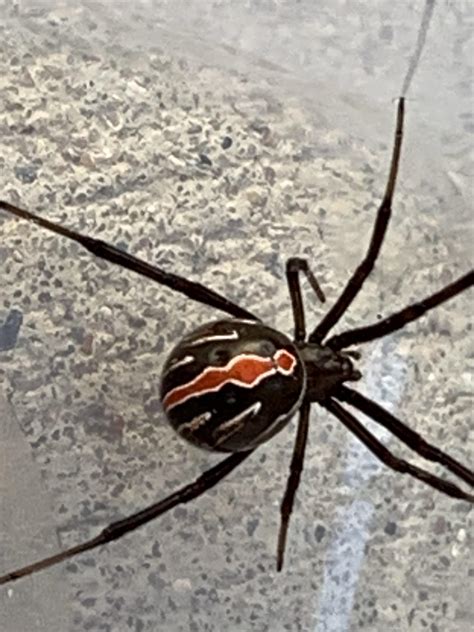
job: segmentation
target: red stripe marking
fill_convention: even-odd
[[[242,354],[235,357],[224,367],[207,367],[197,376],[189,382],[173,389],[162,399],[165,410],[182,403],[191,397],[199,396],[205,393],[217,391],[226,384],[231,383],[248,388],[254,388],[261,380],[278,372],[287,375],[291,374],[297,362],[294,356],[284,349],[279,349],[272,358],[264,357],[248,354]]]

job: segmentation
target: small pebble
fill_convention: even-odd
[[[206,165],[208,166],[212,166],[212,162],[210,158],[205,154],[199,154],[199,158],[201,163]]]

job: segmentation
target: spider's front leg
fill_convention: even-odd
[[[325,296],[315,276],[312,272],[306,260],[301,258],[294,257],[287,260],[286,268],[286,274],[292,306],[295,326],[294,342],[304,342],[306,335],[304,311],[299,278],[299,273],[304,273],[312,288],[321,302],[325,302]]]
[[[97,257],[141,275],[184,295],[192,300],[223,311],[237,318],[260,321],[255,315],[211,289],[197,282],[191,281],[181,276],[154,266],[116,247],[101,240],[84,235],[5,201],[0,200],[0,209],[19,218],[35,223],[43,228],[77,243]]]
[[[308,338],[310,342],[321,343],[347,310],[361,289],[365,281],[373,269],[383,243],[391,215],[393,198],[398,172],[403,137],[404,115],[404,107],[405,99],[401,97],[398,104],[395,134],[390,167],[385,192],[377,213],[369,246],[365,256],[348,281],[343,291],[334,304]]]

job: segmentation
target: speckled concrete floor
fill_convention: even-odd
[[[354,1],[300,2],[168,2],[157,0],[125,7],[83,3],[81,8],[32,2],[0,4],[0,196],[124,248],[148,261],[211,285],[289,334],[292,327],[283,269],[287,256],[307,256],[331,300],[362,255],[384,183],[394,118],[394,105],[419,26],[421,2],[381,2],[370,12]],[[384,469],[333,419],[314,408],[307,460],[290,533],[286,568],[279,576],[273,568],[278,512],[292,446],[294,424],[268,444],[226,482],[191,505],[176,510],[121,541],[0,590],[0,627],[3,632],[156,631],[271,632],[296,631],[468,632],[473,617],[470,507]],[[192,479],[215,459],[183,444],[167,426],[158,402],[159,367],[178,336],[217,314],[120,269],[98,262],[82,250],[35,227],[0,216],[0,388],[1,538],[0,573],[91,536],[109,521],[135,511]],[[423,60],[411,91],[402,169],[393,222],[378,268],[343,323],[347,327],[385,314],[450,281],[469,267],[472,247],[472,112],[470,76],[472,7],[462,2],[436,6]],[[472,464],[470,298],[465,294],[383,342],[364,347],[362,392],[369,393],[459,459]],[[322,309],[308,293],[308,319],[320,318]],[[395,441],[381,434],[392,448],[407,454]]]

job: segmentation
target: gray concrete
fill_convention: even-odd
[[[64,224],[119,245],[148,261],[211,285],[289,334],[292,327],[284,276],[285,258],[296,255],[308,257],[331,301],[364,252],[384,185],[397,97],[416,39],[423,4],[413,1],[365,3],[350,1],[255,2],[152,0],[124,10],[124,3],[99,3],[0,2],[0,193],[4,197]],[[292,447],[294,424],[269,443],[216,490],[114,544],[0,590],[1,632],[158,631],[271,632],[419,631],[468,632],[474,613],[472,598],[471,514],[467,505],[385,470],[334,420],[315,407],[305,470],[290,531],[286,567],[280,575],[274,571],[278,510]],[[0,221],[0,367],[2,481],[0,573],[96,534],[104,524],[141,508],[189,481],[216,459],[186,446],[167,426],[157,399],[160,370],[168,350],[182,333],[219,314],[126,272],[97,261],[71,243],[2,214]],[[470,2],[454,2],[436,6],[423,57],[409,95],[405,145],[392,225],[377,269],[343,322],[344,328],[377,318],[449,282],[472,265],[472,113]],[[420,432],[464,462],[472,462],[470,297],[463,295],[388,340],[363,347],[361,391],[374,396]],[[324,311],[308,292],[307,319],[313,323]],[[385,434],[379,436],[405,457],[409,453]],[[226,135],[234,142],[227,150],[221,146]]]

